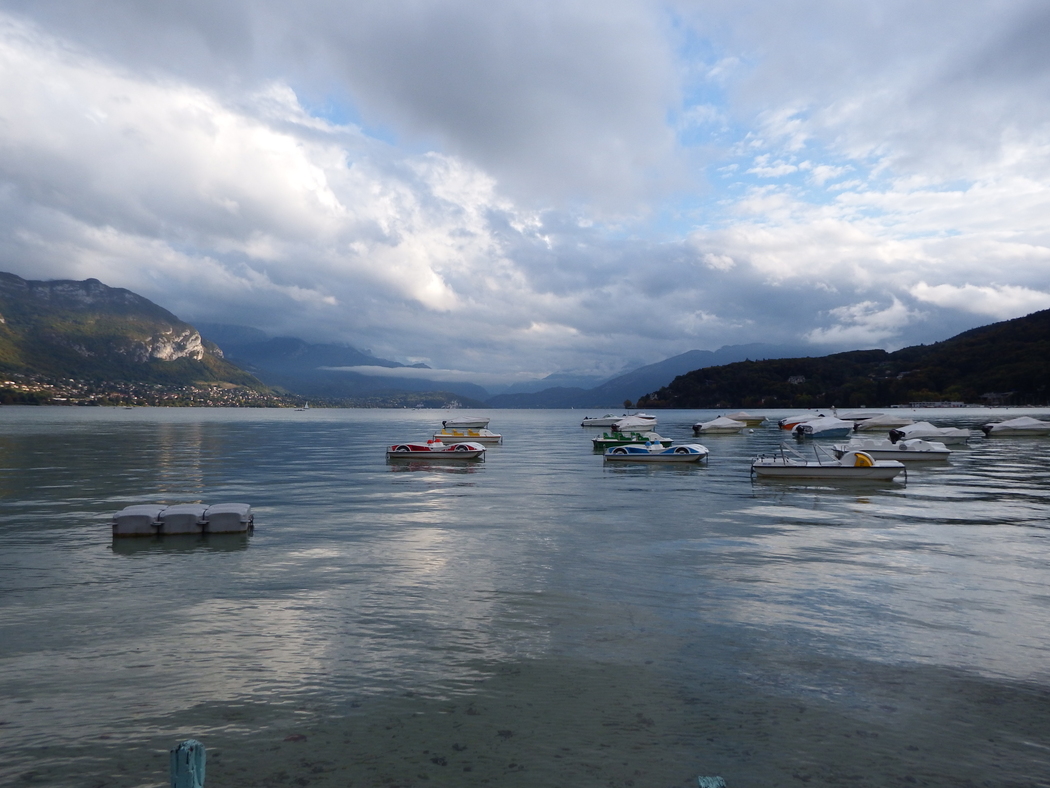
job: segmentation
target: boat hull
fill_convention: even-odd
[[[651,454],[647,456],[640,454],[614,455],[607,454],[603,458],[608,462],[635,462],[658,463],[698,463],[707,457],[707,455],[695,454],[684,454],[680,455],[670,454]]]
[[[387,450],[387,460],[410,461],[459,461],[476,459],[484,455],[484,450],[471,450],[462,452],[446,451],[418,452],[398,452],[394,450]]]
[[[794,465],[780,463],[772,464],[753,463],[752,470],[756,476],[766,478],[822,479],[843,480],[892,480],[904,470],[903,464],[898,462],[878,462],[874,465],[865,467],[825,465],[811,463]]]

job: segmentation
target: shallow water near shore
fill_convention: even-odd
[[[479,463],[386,463],[384,445],[429,437],[445,411],[2,408],[0,425],[0,785],[166,786],[168,748],[187,737],[208,746],[208,786],[692,786],[698,775],[722,775],[730,787],[803,785],[1049,786],[1050,766],[1050,438],[974,438],[946,464],[910,465],[907,483],[752,482],[748,460],[786,439],[776,428],[700,439],[712,452],[706,466],[603,466],[576,411],[487,411],[506,440]],[[112,540],[108,518],[125,504],[190,502],[251,502],[258,527],[252,536]],[[971,426],[1028,412],[996,409],[908,413],[946,425]],[[660,411],[660,434],[692,443],[690,424],[718,414],[708,411]]]

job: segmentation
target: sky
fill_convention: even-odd
[[[268,0],[0,0],[0,268],[30,279],[90,278],[140,293],[189,321],[238,324],[317,342],[344,342],[386,358],[509,381],[561,372],[608,375],[684,352],[752,342],[803,344],[817,354],[857,348],[900,348],[1050,307],[1050,6],[1041,0],[943,2],[543,0],[301,0],[295,4]]]

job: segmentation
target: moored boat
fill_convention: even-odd
[[[934,440],[947,445],[965,445],[971,436],[970,429],[951,427],[937,427],[928,421],[920,421],[912,424],[889,430],[889,439],[893,442],[901,440],[919,438],[926,440]]]
[[[465,460],[482,458],[486,450],[485,446],[479,443],[466,442],[448,445],[439,441],[429,440],[424,443],[412,442],[391,445],[387,450],[387,458],[395,460]]]
[[[493,445],[502,443],[502,434],[496,433],[486,429],[454,430],[444,429],[434,434],[433,438],[446,444],[454,444],[472,442]]]
[[[948,461],[951,451],[943,443],[928,441],[918,438],[899,441],[895,443],[888,439],[856,438],[847,443],[832,446],[835,456],[840,457],[849,452],[861,451],[877,459],[905,461]]]
[[[613,426],[615,431],[622,432],[646,430],[644,431],[652,430],[657,424],[657,417],[642,413],[638,413],[633,415],[624,417],[616,421]]]
[[[643,445],[647,443],[669,446],[673,443],[672,439],[663,437],[654,432],[633,432],[625,433],[614,431],[610,433],[605,433],[601,436],[592,439],[592,443],[595,450],[603,450],[613,446],[630,445]]]
[[[610,427],[622,419],[627,418],[627,414],[623,414],[618,416],[608,413],[601,417],[586,417],[581,421],[581,426],[586,427]]]
[[[625,445],[608,448],[603,455],[605,462],[670,462],[681,463],[700,462],[708,457],[708,449],[700,444],[685,444],[667,447],[657,444]]]
[[[853,432],[854,422],[833,417],[823,417],[797,424],[791,433],[798,438],[840,438],[847,437]]]
[[[726,414],[725,417],[733,420],[742,422],[748,427],[754,427],[762,425],[766,421],[766,417],[753,415],[743,411],[731,414]]]
[[[491,418],[485,417],[479,417],[461,416],[454,418],[446,419],[441,422],[443,427],[447,430],[480,429],[488,427]]]
[[[720,416],[712,420],[705,422],[699,422],[693,425],[694,436],[698,436],[702,434],[733,434],[741,432],[748,425],[744,422],[740,421],[723,416]]]
[[[901,416],[893,414],[883,414],[866,419],[857,423],[856,427],[856,431],[860,432],[865,431],[877,431],[903,427],[914,423],[914,420]]]
[[[987,423],[980,428],[987,437],[996,436],[1041,436],[1050,435],[1050,422],[1042,421],[1026,416],[995,423]]]
[[[838,418],[856,423],[883,416],[883,412],[863,410],[849,411],[839,411],[833,407],[832,414]]]
[[[895,460],[878,460],[862,452],[848,452],[838,459],[817,452],[815,461],[810,461],[789,447],[783,445],[778,452],[772,456],[762,455],[752,460],[751,473],[759,477],[775,478],[849,480],[860,481],[890,481],[906,469],[904,464]]]
[[[789,430],[793,430],[795,426],[801,423],[825,417],[824,413],[803,413],[781,418],[777,423],[781,429]]]

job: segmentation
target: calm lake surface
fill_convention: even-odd
[[[486,462],[454,466],[386,463],[384,445],[431,435],[448,411],[5,408],[0,409],[0,785],[167,786],[167,750],[182,739],[196,737],[208,747],[207,786],[695,786],[697,775],[722,775],[729,786],[1048,786],[1050,776],[1050,438],[974,438],[944,465],[910,466],[908,481],[872,486],[750,481],[749,459],[787,438],[774,427],[698,440],[712,451],[706,467],[603,466],[576,411],[487,411],[506,444],[490,448]],[[257,520],[252,536],[112,540],[109,517],[127,504],[192,502],[250,502]],[[945,425],[970,426],[1039,411],[1001,410],[907,412]],[[692,443],[690,425],[715,411],[659,411],[661,435]]]

